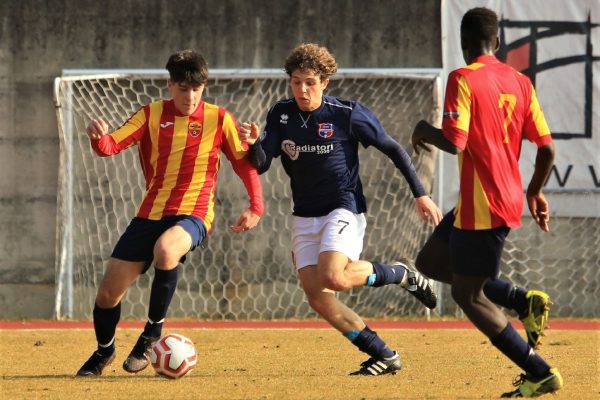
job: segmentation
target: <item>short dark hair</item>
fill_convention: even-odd
[[[461,37],[464,41],[469,43],[492,42],[498,36],[498,16],[494,11],[483,7],[479,7],[471,9],[465,13],[462,19],[460,30],[461,32]]]
[[[208,65],[202,55],[190,49],[187,49],[176,52],[170,56],[166,65],[166,68],[169,72],[171,80],[176,83],[184,82],[196,86],[207,83],[208,77]]]
[[[303,43],[292,50],[286,59],[284,65],[284,71],[290,76],[294,70],[309,70],[314,72],[320,76],[321,80],[326,79],[333,75],[337,72],[337,63],[327,48],[311,43]]]

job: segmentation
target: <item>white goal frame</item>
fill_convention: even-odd
[[[64,183],[67,195],[60,198],[61,203],[59,208],[63,211],[57,215],[57,221],[62,227],[57,233],[56,269],[57,273],[55,305],[55,318],[74,318],[73,274],[74,270],[73,261],[73,225],[74,221],[73,208],[73,181],[72,173],[73,167],[73,136],[78,133],[74,131],[73,116],[70,109],[63,109],[59,92],[61,83],[72,82],[87,78],[119,78],[140,77],[160,79],[168,79],[168,71],[161,69],[67,69],[62,71],[62,76],[55,79],[54,84],[54,99],[57,112],[58,123],[66,128],[61,138],[61,163],[66,174]],[[441,88],[441,69],[435,68],[374,68],[360,68],[358,69],[340,69],[332,79],[374,79],[382,77],[393,77],[400,76],[405,78],[434,80],[436,89],[433,95],[437,97],[436,103],[441,106],[442,93]],[[279,79],[288,79],[287,75],[281,69],[211,69],[210,74],[210,79],[262,78]],[[432,110],[432,115],[441,115],[441,109]],[[437,188],[434,192],[437,201],[441,201]],[[67,89],[67,99],[73,93]],[[443,182],[436,182],[439,189]],[[428,309],[426,316],[430,317]],[[431,116],[422,115],[426,118]]]

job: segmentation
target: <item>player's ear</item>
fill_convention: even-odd
[[[324,91],[327,87],[330,81],[329,79],[322,79],[321,82],[322,88]]]

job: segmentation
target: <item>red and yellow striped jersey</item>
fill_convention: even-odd
[[[444,136],[456,146],[463,150],[459,155],[460,191],[455,213],[455,227],[470,230],[490,229],[501,226],[514,227],[520,226],[524,195],[518,161],[520,154],[523,135],[539,147],[552,142],[551,135],[530,79],[490,55],[483,55],[466,67],[455,70],[449,76],[446,90],[442,130]]]
[[[232,115],[225,109],[202,101],[195,112],[189,116],[184,116],[177,112],[172,100],[160,100],[143,107],[118,129],[98,140],[92,140],[92,146],[99,155],[104,156],[114,155],[133,145],[138,145],[139,155],[146,182],[146,191],[137,216],[145,219],[158,220],[166,216],[181,215],[194,215],[203,221],[209,232],[214,218],[214,201],[221,154],[221,150],[230,161],[236,174],[242,179],[250,198],[250,210],[261,216],[264,210],[261,185],[256,169],[250,165],[246,158],[247,146],[239,141],[237,124]]]

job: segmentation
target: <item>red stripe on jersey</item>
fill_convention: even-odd
[[[174,187],[163,211],[163,216],[178,214],[177,210],[179,210],[182,201],[190,185],[194,173],[195,161],[200,147],[200,143],[204,133],[194,136],[189,131],[189,127],[192,122],[197,122],[204,125],[204,103],[201,103],[195,113],[188,119],[188,129],[186,142],[176,183]]]
[[[461,214],[461,229],[474,229],[475,224],[474,203],[474,167],[470,157],[463,157],[460,181],[461,192],[460,190],[461,206],[460,210]]]
[[[138,145],[138,149],[139,157],[146,183],[146,190],[148,190],[148,186],[150,181],[154,174],[154,170],[153,166],[150,161],[150,157],[152,150],[152,144],[151,140],[142,140]],[[144,112],[146,117],[146,121],[150,122],[150,108],[148,105],[144,107]],[[147,124],[146,129],[149,129]]]
[[[211,230],[211,224],[206,221],[207,212],[212,211],[209,204],[212,193],[214,193],[216,184],[216,180],[219,167],[219,150],[222,139],[223,131],[223,123],[225,112],[224,108],[219,108],[218,113],[218,120],[213,144],[209,155],[208,166],[206,171],[204,183],[200,191],[192,214],[198,216],[208,225],[206,229]]]
[[[172,121],[166,121],[173,116],[168,113],[164,112],[167,107],[163,107],[163,112],[161,116],[160,123],[166,125],[167,122],[172,123],[165,127],[160,127],[160,133],[158,136],[158,155],[156,168],[155,181],[146,184],[152,186],[143,201],[137,216],[144,218],[148,218],[152,210],[153,205],[160,188],[162,188],[169,157],[171,150],[174,128]]]

